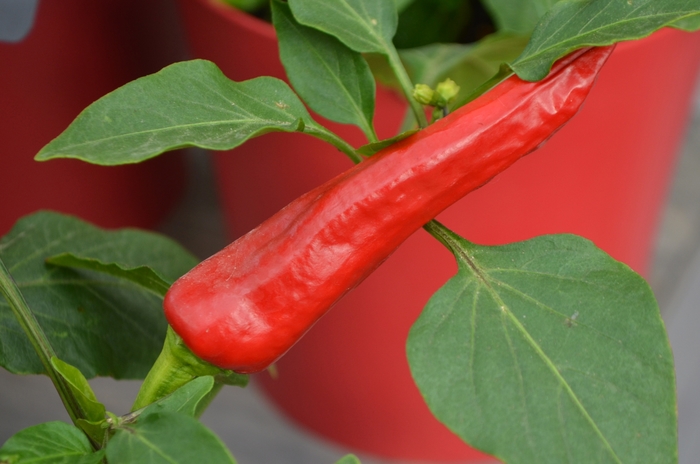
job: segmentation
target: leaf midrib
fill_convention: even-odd
[[[536,353],[549,369],[564,388],[577,407],[594,430],[610,453],[617,462],[622,463],[609,442],[588,412],[577,395],[549,357],[517,318],[512,312],[509,307],[502,299],[489,280],[484,279],[483,281],[487,290],[498,304],[501,309],[507,316],[520,334]]]
[[[243,125],[257,125],[261,126],[270,125],[276,125],[281,128],[284,125],[293,125],[299,118],[288,121],[279,121],[264,119],[225,120],[207,122],[183,124],[164,127],[146,130],[137,131],[109,136],[111,137],[98,138],[78,143],[73,143],[62,147],[63,151],[80,147],[102,144],[119,139],[125,139],[159,133],[159,132],[178,131],[189,128],[193,128],[205,126],[234,125],[234,124]],[[54,154],[59,151],[54,149]],[[45,152],[40,154],[46,156]],[[237,128],[238,132],[242,128]]]
[[[463,244],[457,241],[451,236],[443,235],[444,239],[451,243],[450,247],[456,255],[458,259],[466,263],[476,277],[498,305],[507,316],[521,335],[537,354],[540,358],[559,381],[582,414],[609,451],[612,456],[618,463],[622,464],[621,459],[617,455],[612,446],[583,405],[578,397],[550,359],[539,345],[522,325],[502,299],[493,286],[491,280],[486,272],[478,266],[477,262],[464,251]]]

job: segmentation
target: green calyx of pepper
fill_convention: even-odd
[[[141,387],[131,411],[137,411],[172,393],[195,378],[209,375],[213,376],[218,384],[245,386],[248,380],[248,376],[217,367],[201,359],[190,351],[179,336],[169,326],[163,348]]]

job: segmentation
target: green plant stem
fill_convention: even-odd
[[[388,54],[387,56],[388,62],[393,71],[412,110],[420,128],[424,128],[427,127],[428,123],[424,110],[421,104],[413,98],[413,85],[398,54],[397,50],[392,46],[388,48]]]
[[[11,275],[1,259],[0,261],[0,289],[7,300],[12,311],[21,327],[29,339],[48,375],[55,387],[73,423],[77,425],[79,419],[88,420],[77,399],[73,395],[70,387],[66,381],[55,369],[51,363],[51,358],[57,356],[46,335],[29,307]],[[93,443],[95,449],[100,448]]]
[[[455,255],[457,251],[457,247],[453,244],[454,240],[450,234],[452,232],[443,225],[437,221],[433,219],[422,227],[443,245],[447,248]]]
[[[346,155],[356,164],[362,161],[363,159],[350,144],[332,132],[327,130],[319,130],[312,127],[306,127],[304,131],[306,133],[312,135],[333,145]]]

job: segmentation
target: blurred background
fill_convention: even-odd
[[[80,1],[0,0],[0,139],[3,143],[0,165],[0,198],[5,199],[0,213],[0,233],[4,234],[18,217],[40,207],[62,209],[62,192],[83,198],[68,211],[111,228],[125,224],[155,229],[172,237],[202,259],[228,244],[227,221],[222,212],[214,164],[208,153],[193,148],[140,165],[121,168],[100,168],[62,160],[37,167],[31,158],[46,143],[61,132],[84,106],[122,84],[189,56],[177,9],[169,0],[143,2],[123,0],[110,9],[99,11]],[[700,100],[696,91],[665,201],[648,279],[658,300],[675,355],[677,374],[681,464],[696,463],[700,454],[700,338],[696,334],[700,326],[700,181]],[[279,413],[253,384],[245,389],[226,387],[205,414],[202,420],[224,440],[240,463],[330,463],[352,450],[366,463],[396,463],[329,442],[300,427]],[[68,420],[48,378],[14,376],[0,368],[0,443],[25,427],[49,420]],[[109,410],[120,414],[128,411],[140,383],[99,378],[90,382]],[[71,15],[106,15],[111,29],[106,33],[97,22],[79,29],[60,11],[71,8]],[[95,35],[112,38],[99,45],[111,50],[106,55],[93,40]],[[44,192],[35,198],[18,198],[29,191]],[[88,198],[101,205],[100,212],[91,211]],[[50,75],[51,86],[42,86]],[[28,188],[28,182],[37,182],[34,189]],[[83,76],[87,64],[91,74]],[[96,191],[108,191],[103,198]],[[8,70],[21,69],[24,74]]]

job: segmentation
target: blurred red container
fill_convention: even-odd
[[[438,219],[472,241],[484,244],[501,244],[549,233],[575,233],[589,238],[613,256],[642,273],[647,272],[660,212],[686,122],[700,60],[700,35],[665,29],[644,40],[618,45],[581,112],[542,148],[443,213]],[[269,397],[289,416],[307,428],[344,445],[389,458],[436,461],[489,459],[464,444],[432,416],[413,383],[405,357],[405,342],[409,328],[430,296],[457,271],[453,257],[423,231],[417,232],[359,287],[344,298],[277,364],[279,378],[273,381],[266,373],[256,377]],[[215,155],[219,187],[232,236],[241,236],[299,195],[350,166],[335,149],[304,135],[268,134],[232,151]],[[285,76],[277,56],[274,32],[270,25],[210,0],[179,0],[193,55],[215,61],[231,79],[242,80],[261,75]],[[398,126],[405,107],[389,92],[379,89],[376,120],[380,134],[388,137]],[[339,132],[355,145],[363,144],[359,133],[343,126]]]
[[[182,58],[184,48],[176,11],[168,0],[42,0],[39,5],[34,24],[28,35],[16,43],[0,42],[0,139],[3,154],[0,163],[0,196],[3,200],[0,210],[0,234],[5,233],[19,217],[41,209],[51,209],[76,215],[105,227],[133,226],[155,227],[175,204],[184,190],[185,180],[184,160],[180,154],[167,155],[139,165],[112,167],[95,166],[75,160],[56,160],[40,163],[33,160],[34,155],[46,144],[61,133],[85,107],[116,88]]]

